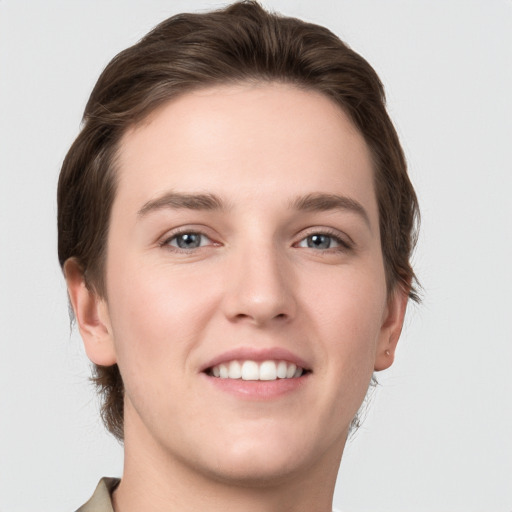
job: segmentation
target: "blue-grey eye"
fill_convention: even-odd
[[[191,233],[183,233],[176,235],[169,241],[169,245],[183,249],[194,249],[202,246],[207,239],[203,234],[197,233],[189,232]]]
[[[330,235],[318,233],[319,234],[313,234],[308,236],[299,242],[298,247],[304,247],[323,250],[329,249],[335,247],[340,247],[340,242],[336,238]]]

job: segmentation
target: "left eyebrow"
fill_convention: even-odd
[[[226,206],[220,198],[212,194],[184,194],[173,192],[169,192],[153,200],[146,202],[138,212],[138,217],[143,217],[152,212],[164,209],[179,209],[202,210],[225,210]]]
[[[368,214],[362,205],[356,200],[346,196],[332,194],[318,193],[314,193],[299,197],[291,203],[292,208],[303,211],[324,211],[337,210],[348,211],[357,214],[367,225],[371,231],[371,226]]]

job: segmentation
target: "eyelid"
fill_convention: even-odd
[[[355,244],[351,237],[347,234],[343,232],[333,228],[321,227],[312,227],[307,229],[299,234],[300,238],[294,245],[298,244],[308,237],[314,235],[323,235],[331,237],[335,239],[339,243],[341,248],[347,250],[354,248]],[[334,248],[326,249],[324,250],[336,249],[340,248],[334,247]]]
[[[205,226],[197,225],[183,225],[167,231],[159,239],[158,246],[167,248],[181,252],[188,252],[211,246],[219,246],[223,244],[219,242],[208,232],[212,231]],[[297,247],[298,244],[308,237],[314,235],[322,235],[331,237],[339,243],[338,247],[329,248],[323,250],[326,251],[340,249],[350,250],[354,248],[355,244],[351,237],[347,234],[337,229],[319,226],[315,226],[306,229],[297,234],[296,239],[293,246]],[[183,234],[196,234],[206,238],[210,243],[195,248],[187,249],[177,247],[170,245],[170,241]]]
[[[211,235],[207,233],[208,229],[204,226],[190,225],[186,225],[175,228],[165,232],[165,234],[159,238],[158,245],[161,247],[180,252],[188,252],[210,246],[220,245]],[[170,242],[174,239],[183,234],[192,234],[199,235],[207,239],[210,243],[200,246],[196,248],[186,249],[170,245]]]

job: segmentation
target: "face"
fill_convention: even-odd
[[[210,88],[174,99],[124,135],[119,154],[117,195],[113,205],[106,258],[106,300],[98,303],[97,323],[104,330],[91,341],[84,335],[88,355],[98,364],[118,363],[125,385],[125,431],[127,447],[136,445],[157,457],[218,478],[247,480],[282,478],[333,463],[341,456],[349,425],[367,390],[373,370],[389,366],[406,305],[402,293],[387,297],[371,158],[364,140],[338,106],[322,95],[278,83]]]

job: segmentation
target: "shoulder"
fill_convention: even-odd
[[[111,494],[112,492],[118,484],[120,480],[116,478],[111,478],[105,477],[100,480],[93,495],[84,505],[79,508],[76,512],[114,512],[111,499]]]

